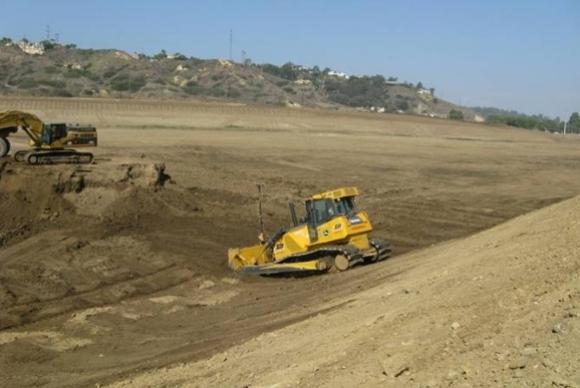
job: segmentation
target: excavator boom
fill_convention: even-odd
[[[38,147],[42,146],[42,136],[44,127],[44,123],[34,114],[14,110],[0,113],[0,137],[4,137],[6,138],[10,132],[16,132],[18,128],[22,128],[26,132],[30,139],[33,146]],[[2,135],[6,133],[6,136]]]

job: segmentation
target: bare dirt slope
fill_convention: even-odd
[[[143,370],[182,362],[201,361],[260,335],[312,317],[350,308],[338,304],[376,285],[414,281],[406,274],[412,269],[431,265],[427,256],[410,256],[401,254],[489,228],[513,217],[576,195],[580,191],[578,141],[573,137],[562,138],[541,133],[395,115],[374,115],[238,105],[156,102],[148,101],[2,98],[0,108],[30,110],[48,121],[92,122],[98,126],[100,139],[95,164],[83,167],[65,166],[26,167],[3,159],[0,163],[0,386],[80,386],[114,382]],[[286,203],[337,186],[358,185],[363,193],[359,203],[372,217],[376,236],[392,240],[398,258],[382,264],[355,268],[343,274],[295,279],[240,278],[230,272],[226,264],[226,248],[256,242],[256,183],[266,184],[265,207],[267,231],[290,222]],[[24,136],[11,136],[15,150],[26,146]],[[426,291],[419,295],[435,306],[438,299]],[[171,177],[158,183],[160,164]],[[444,271],[442,258],[437,266]]]
[[[116,387],[179,386],[228,386],[291,387],[411,386],[428,387],[451,386],[580,387],[580,222],[580,196],[570,200],[524,216],[468,238],[449,242],[399,257],[377,268],[376,272],[390,272],[394,275],[386,282],[320,306],[328,311],[300,322],[260,336],[203,360],[144,373],[112,385]],[[394,274],[395,267],[405,268],[403,273]]]

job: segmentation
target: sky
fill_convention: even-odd
[[[91,0],[0,0],[0,8],[5,16],[0,24],[0,36],[40,40],[46,38],[48,25],[52,38],[57,32],[61,42],[74,43],[83,48],[111,48],[155,54],[162,49],[200,58],[229,58],[229,32],[233,30],[233,59],[240,61],[243,49],[254,62],[281,64],[289,61],[308,66],[328,67],[354,75],[380,74],[435,88],[438,97],[469,106],[492,106],[567,118],[574,111],[580,111],[580,0],[431,0],[351,1],[295,0],[291,1],[235,0]]]

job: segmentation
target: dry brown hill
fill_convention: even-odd
[[[331,73],[289,64],[280,67],[272,65],[241,64],[226,60],[189,58],[179,54],[171,56],[165,54],[152,57],[111,49],[93,50],[47,42],[35,44],[23,42],[16,43],[4,38],[0,43],[0,94],[27,96],[142,98],[183,99],[216,99],[240,102],[339,109],[347,107],[391,112],[395,111],[445,117],[453,109],[461,109],[467,119],[473,119],[474,113],[467,109],[439,99],[427,90],[420,89],[410,84],[386,82],[382,76],[344,78]]]

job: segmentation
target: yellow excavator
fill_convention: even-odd
[[[360,194],[356,187],[344,187],[314,195],[305,201],[305,217],[298,221],[294,204],[289,204],[293,227],[279,230],[267,239],[264,236],[261,210],[259,210],[262,232],[259,237],[260,243],[253,246],[241,248],[229,248],[228,253],[228,265],[236,272],[265,275],[292,272],[324,271],[335,272],[343,271],[359,263],[381,261],[390,257],[392,250],[389,241],[369,238],[373,228],[366,212],[357,210],[354,199]],[[261,209],[261,197],[258,208]]]
[[[70,125],[62,123],[45,123],[34,114],[13,110],[0,113],[0,157],[4,157],[9,153],[11,146],[7,136],[20,130],[24,131],[30,139],[31,150],[22,150],[14,152],[14,160],[34,165],[43,164],[66,163],[91,163],[93,159],[93,154],[88,152],[80,152],[68,147],[97,147],[97,135],[96,128],[91,125]]]

